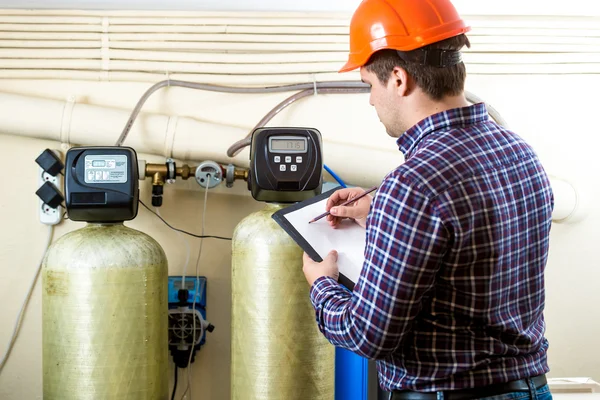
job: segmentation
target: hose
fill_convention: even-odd
[[[138,102],[124,128],[115,145],[120,147],[125,140],[134,122],[146,101],[153,93],[162,88],[172,86],[183,87],[200,90],[227,93],[251,94],[268,93],[273,93],[311,89],[309,93],[313,93],[318,89],[353,89],[366,88],[367,86],[360,82],[351,81],[329,82],[319,82],[278,86],[257,88],[235,87],[224,86],[205,84],[176,80],[165,80],[155,84],[147,90]]]
[[[243,87],[234,87],[206,84],[177,80],[165,80],[155,84],[147,90],[138,102],[115,145],[120,147],[126,139],[141,109],[149,97],[160,88],[174,86],[184,87],[193,89],[225,93],[253,94],[264,93],[274,93],[299,90],[299,92],[287,98],[266,114],[246,136],[229,147],[227,151],[228,157],[235,157],[244,148],[250,145],[252,133],[256,129],[264,126],[279,113],[292,104],[301,99],[317,93],[326,94],[347,94],[370,93],[370,86],[364,83],[356,81],[342,81],[338,82],[330,81],[257,88]],[[507,123],[496,109],[490,105],[486,104],[490,115],[498,124],[508,128]],[[470,92],[465,91],[465,96],[468,101],[474,104],[484,102],[482,99]]]

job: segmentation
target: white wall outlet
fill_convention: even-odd
[[[63,207],[59,206],[55,209],[54,209],[47,205],[46,206],[40,198],[39,203],[39,208],[40,222],[47,225],[55,225],[61,222],[63,213]],[[62,187],[62,177],[59,173],[57,176],[53,176],[44,171],[42,168],[38,168],[38,187],[42,186],[46,182],[50,182],[54,184],[60,191]]]

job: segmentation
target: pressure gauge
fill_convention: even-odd
[[[318,130],[310,128],[259,128],[253,132],[250,153],[250,169],[248,183],[249,189],[256,200],[268,202],[291,203],[305,200],[321,193],[322,183],[322,171],[323,167],[321,134]]]
[[[77,147],[69,150],[66,155],[65,176],[65,187],[66,207],[70,219],[75,221],[98,222],[119,222],[136,218],[138,207],[139,192],[138,183],[138,167],[137,156],[134,150],[128,147]]]

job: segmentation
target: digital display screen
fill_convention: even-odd
[[[306,152],[306,140],[302,139],[298,140],[290,139],[272,139],[270,143],[271,143],[271,151],[293,151]]]
[[[96,155],[85,155],[85,166],[83,171],[86,183],[124,183],[128,182],[128,175],[127,171],[128,165],[128,160],[126,155],[115,155],[100,154]]]

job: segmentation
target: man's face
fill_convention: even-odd
[[[363,82],[371,85],[370,100],[370,104],[375,107],[378,117],[386,129],[387,133],[392,137],[397,138],[411,127],[405,127],[401,111],[402,107],[402,98],[398,95],[397,82],[391,74],[389,79],[386,85],[382,84],[375,73],[369,71],[363,67],[360,71],[361,77]]]

